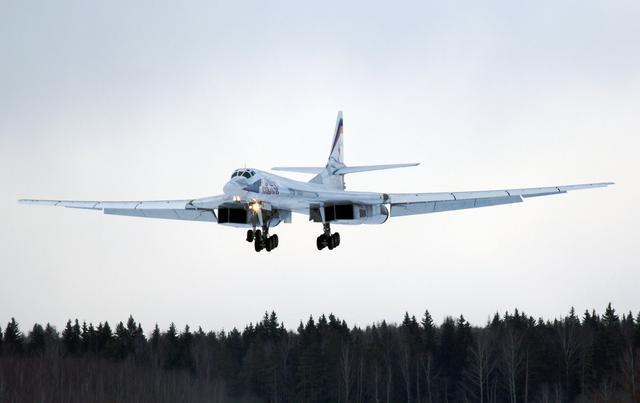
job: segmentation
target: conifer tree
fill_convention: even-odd
[[[171,369],[177,368],[179,364],[180,352],[178,334],[174,323],[172,322],[169,327],[168,331],[165,333],[165,337],[166,343],[164,351],[164,357],[163,361],[166,368]]]
[[[640,311],[639,311],[635,321],[634,343],[634,346],[639,349],[640,349]]]
[[[78,354],[80,351],[81,342],[80,335],[80,328],[78,322],[76,318],[74,326],[71,321],[72,320],[68,320],[66,326],[62,333],[62,339],[63,345],[67,354],[72,355]]]
[[[127,324],[126,326],[129,337],[132,339],[136,336],[137,326],[135,321],[131,314],[127,320]]]
[[[186,325],[184,330],[180,336],[180,363],[181,367],[192,371],[194,366],[192,350],[193,352],[193,336],[188,325]]]
[[[160,330],[157,323],[156,323],[151,335],[150,340],[151,347],[153,352],[157,352],[160,340]]]
[[[28,341],[27,343],[28,349],[30,353],[39,353],[44,351],[45,347],[45,332],[42,326],[36,323],[33,327],[28,337]]]
[[[110,356],[112,353],[113,336],[111,328],[107,320],[103,324],[99,324],[97,332],[98,333],[97,338],[98,342],[97,349],[100,354],[104,356]]]
[[[44,334],[45,350],[52,355],[58,355],[60,350],[59,336],[58,332],[55,327],[47,323],[44,329]]]
[[[431,315],[428,310],[426,310],[422,319],[421,318],[421,323],[423,335],[423,341],[424,347],[426,352],[431,352],[435,351],[436,343],[436,331],[434,323]]]
[[[88,328],[86,321],[83,321],[80,333],[80,337],[81,341],[80,343],[81,347],[81,353],[85,353],[89,351],[89,347],[90,339]]]
[[[19,328],[20,327],[13,316],[8,323],[5,330],[4,337],[4,349],[5,353],[11,354],[20,353],[23,351],[24,343],[24,337],[22,333]]]
[[[620,323],[618,315],[616,315],[615,311],[612,307],[611,303],[609,302],[602,318],[602,321],[606,327],[612,328],[619,325]]]
[[[130,338],[129,333],[121,320],[116,326],[115,330],[114,351],[116,357],[120,358],[124,358],[130,351]]]

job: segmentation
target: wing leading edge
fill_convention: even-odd
[[[84,201],[62,200],[45,200],[23,199],[19,200],[20,203],[33,205],[56,206],[70,208],[96,210],[101,210],[106,214],[139,217],[183,220],[196,221],[216,221],[217,218],[213,210],[226,201],[225,195],[221,195],[206,198],[186,200],[133,201]]]
[[[560,194],[575,190],[605,187],[614,184],[611,182],[598,183],[548,187],[513,189],[484,191],[426,193],[388,194],[387,202],[391,204],[391,216],[402,216],[483,207],[523,202],[523,198]]]

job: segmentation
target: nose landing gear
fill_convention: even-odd
[[[323,233],[317,239],[316,244],[318,250],[323,250],[326,246],[330,251],[340,245],[340,234],[336,232],[336,233],[331,234],[330,227],[330,223],[323,223]]]

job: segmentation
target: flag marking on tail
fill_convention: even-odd
[[[336,132],[336,133],[333,144],[331,149],[331,153],[333,153],[338,142],[340,137],[342,136],[343,130],[343,120],[344,119],[340,118]]]

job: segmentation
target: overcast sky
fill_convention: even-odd
[[[350,324],[364,325],[381,320],[400,321],[405,311],[419,316],[428,308],[437,320],[460,313],[479,326],[495,312],[518,308],[536,317],[554,318],[570,310],[603,309],[610,300],[619,311],[640,310],[640,255],[640,179],[640,5],[637,1],[415,2],[290,2],[56,1],[0,0],[0,322],[14,316],[27,328],[37,321],[62,326],[68,317],[94,322],[125,320],[131,313],[149,331],[154,323],[228,330],[260,319],[265,310],[275,310],[290,329],[313,314],[334,312]],[[322,227],[296,214],[293,225],[277,226],[281,246],[274,252],[256,254],[241,230],[211,224],[106,216],[99,212],[17,205],[18,198],[51,198],[89,200],[128,200],[192,198],[219,194],[234,168],[325,164],[337,110],[344,110],[345,158],[347,164],[422,162],[417,168],[347,176],[347,189],[392,192],[480,190],[606,181],[616,181],[613,187],[529,200],[516,205],[398,218],[380,226],[333,227],[341,233],[342,245],[334,251],[316,251],[315,240]]]

